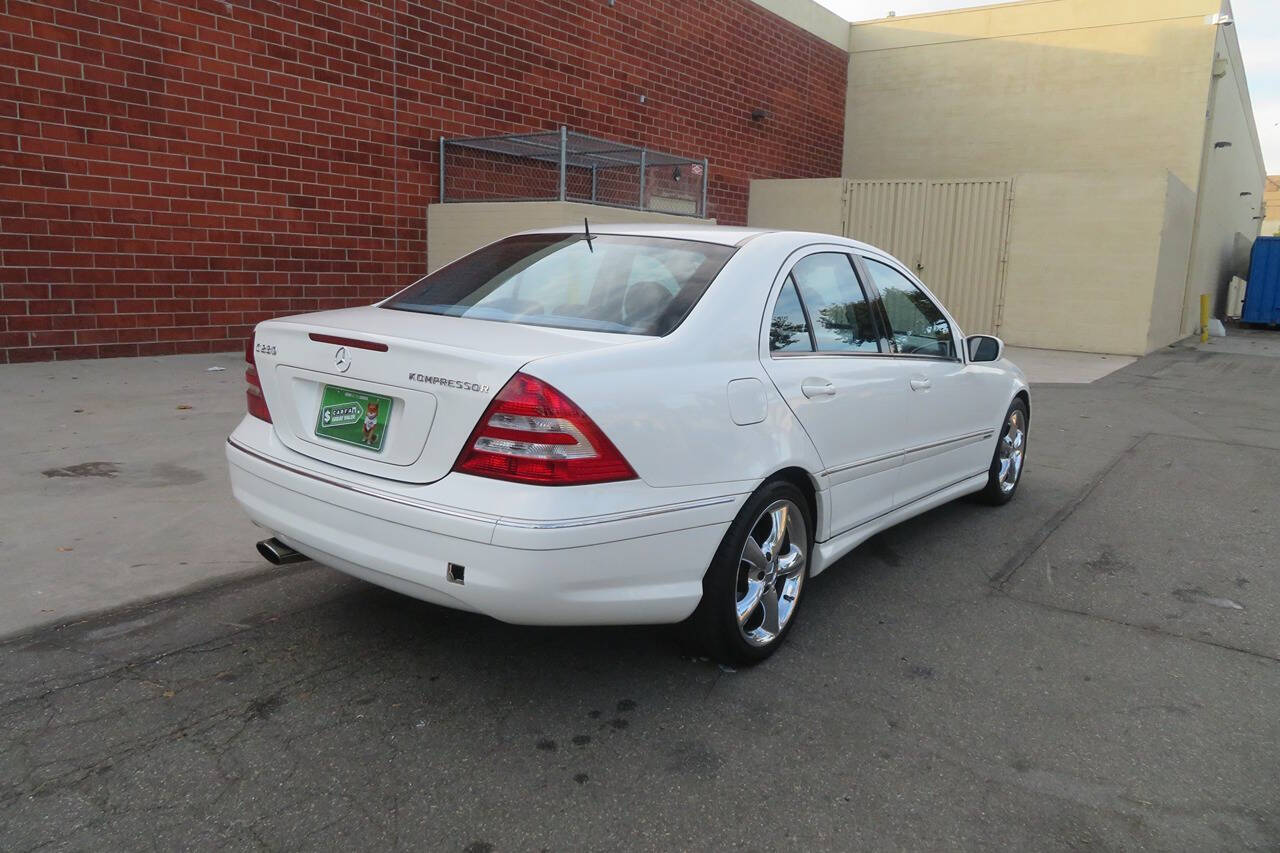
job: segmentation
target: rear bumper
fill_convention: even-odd
[[[553,488],[542,488],[547,518],[512,518],[472,507],[501,507],[492,494],[507,485],[465,476],[449,490],[428,486],[385,489],[381,483],[294,454],[283,446],[261,449],[272,430],[266,425],[243,424],[227,443],[232,493],[251,518],[297,550],[322,563],[368,581],[440,605],[482,613],[512,623],[558,625],[668,623],[688,617],[700,599],[702,575],[746,495],[674,496],[666,490],[637,486],[654,493],[650,506],[635,506],[637,484],[625,490],[586,486],[572,489],[597,489],[597,512],[587,516],[555,512],[557,503],[568,509],[582,506],[582,493],[561,501]],[[465,567],[464,584],[452,583],[445,573],[449,562]],[[456,496],[472,491],[468,505],[440,502],[437,496]]]

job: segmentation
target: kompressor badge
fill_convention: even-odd
[[[410,372],[408,376],[408,380],[430,385],[438,385],[481,393],[489,392],[489,386],[483,384],[418,373]]]

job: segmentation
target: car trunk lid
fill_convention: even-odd
[[[317,313],[263,322],[254,333],[258,371],[279,440],[293,450],[325,462],[367,474],[410,483],[430,483],[446,475],[490,401],[522,366],[538,358],[642,341],[640,336],[562,329],[368,307]],[[332,418],[323,419],[322,403]]]

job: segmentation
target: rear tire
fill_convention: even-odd
[[[1004,420],[1002,430],[994,452],[987,484],[977,496],[981,501],[994,506],[1006,504],[1014,497],[1024,471],[1029,423],[1028,404],[1019,396],[1011,404]]]
[[[808,577],[808,565],[813,542],[813,513],[800,489],[790,483],[779,481],[766,484],[747,501],[724,537],[703,579],[703,598],[685,625],[686,638],[700,651],[723,664],[736,666],[757,664],[769,657],[781,644],[795,622],[802,592]]]

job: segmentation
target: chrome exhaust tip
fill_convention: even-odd
[[[258,552],[269,562],[277,566],[305,561],[309,559],[307,556],[293,549],[276,538],[272,538],[260,541],[256,545]]]

